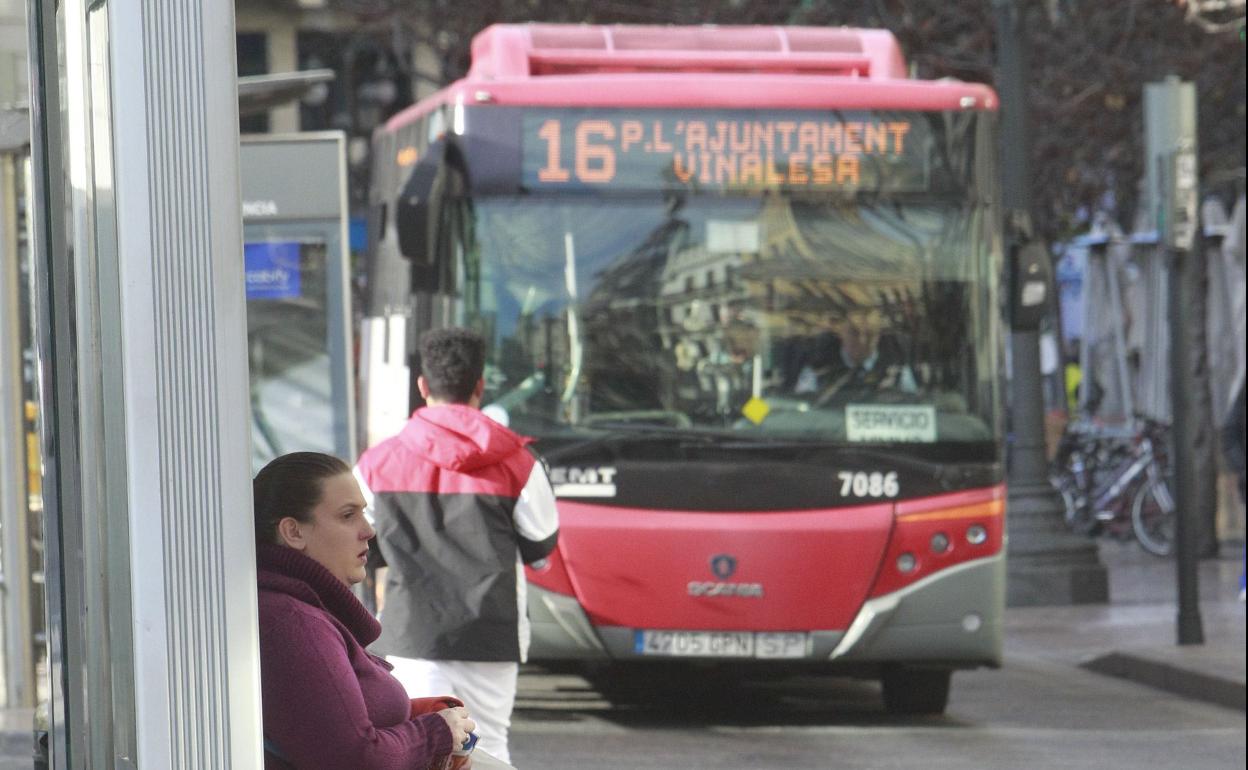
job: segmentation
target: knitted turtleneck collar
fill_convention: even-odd
[[[334,616],[348,629],[361,645],[366,647],[379,637],[381,629],[380,625],[353,593],[350,588],[315,560],[292,548],[270,543],[258,543],[257,548],[258,583],[259,588],[288,594],[307,603],[320,606]]]

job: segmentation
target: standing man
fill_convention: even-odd
[[[484,387],[485,342],[479,334],[465,328],[449,328],[427,332],[421,340],[420,392],[427,405],[415,411],[399,434],[364,452],[355,471],[375,516],[378,548],[387,565],[382,635],[372,647],[389,661],[411,697],[453,694],[469,705],[476,720],[482,749],[509,763],[508,733],[515,696],[519,663],[526,659],[529,637],[523,565],[544,560],[555,548],[558,530],[554,495],[542,463],[526,448],[529,441],[483,415],[479,408]]]

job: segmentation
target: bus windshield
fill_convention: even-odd
[[[464,207],[471,223],[460,266],[463,321],[487,332],[490,341],[484,402],[518,431],[540,437],[639,427],[723,434],[744,438],[829,442],[983,442],[993,437],[996,354],[987,317],[997,311],[989,287],[994,268],[982,240],[984,209],[969,202],[836,202],[774,194],[755,197],[686,196],[622,197],[506,196],[477,198]]]

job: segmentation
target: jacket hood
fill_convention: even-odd
[[[399,436],[423,457],[443,469],[461,473],[497,463],[521,449],[532,440],[520,436],[486,416],[478,409],[460,403],[418,408]]]

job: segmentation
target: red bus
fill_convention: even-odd
[[[558,550],[543,568],[528,571],[533,660],[631,663],[680,660],[810,666],[880,679],[890,711],[935,714],[946,707],[952,670],[1000,664],[1005,573],[1000,288],[1002,245],[995,150],[997,96],[984,85],[911,79],[894,37],[886,31],[837,28],[494,25],[475,37],[470,74],[396,116],[375,135],[368,307],[361,371],[370,444],[394,431],[418,397],[410,386],[416,335],[448,323],[474,326],[488,339],[486,410],[536,440],[560,499],[561,533]]]

